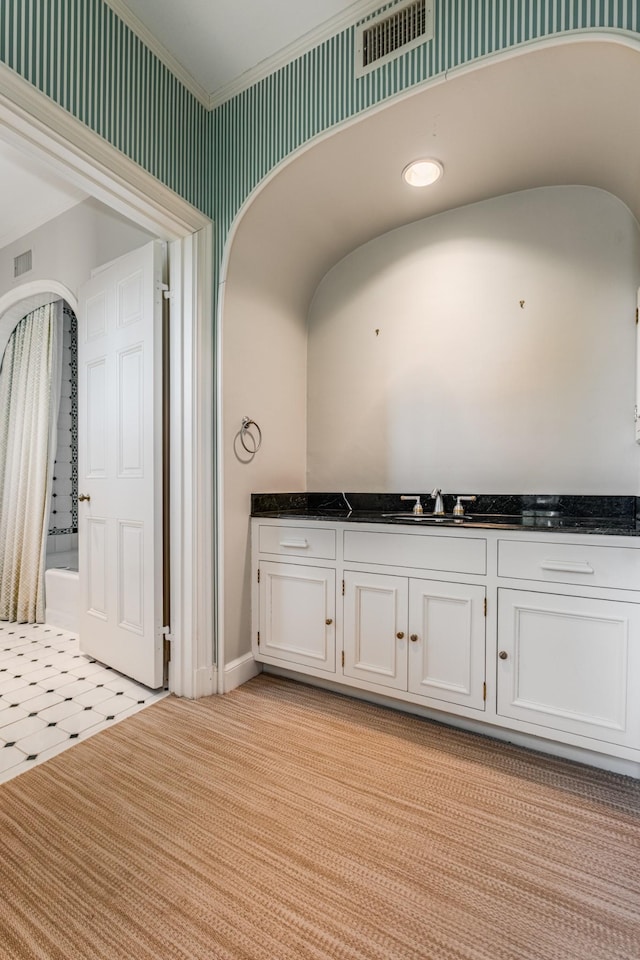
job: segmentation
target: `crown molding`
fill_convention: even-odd
[[[210,109],[210,94],[195,79],[183,65],[166,49],[149,29],[142,23],[122,0],[103,0],[125,24],[176,77],[193,95],[205,108]]]
[[[389,5],[385,0],[355,0],[346,10],[324,22],[253,67],[212,93],[209,100],[210,109],[214,109],[241,93],[312,49],[351,26],[356,26],[361,19]]]
[[[350,26],[355,26],[363,18],[389,5],[382,0],[356,0],[345,11],[332,17],[234,79],[210,94],[160,42],[150,30],[136,17],[123,0],[103,0],[113,11],[138,37],[151,51],[207,109],[212,110],[229,100]]]
[[[176,193],[4,64],[0,63],[0,126],[3,140],[39,159],[63,179],[69,180],[88,195],[94,196],[157,236],[168,239],[185,236],[209,225],[209,219]]]

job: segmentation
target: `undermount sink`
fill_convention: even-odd
[[[402,519],[420,522],[435,522],[450,521],[463,522],[468,517],[462,516],[455,516],[451,514],[442,515],[424,514],[413,514],[405,511],[397,513],[383,513],[381,517],[392,519]]]

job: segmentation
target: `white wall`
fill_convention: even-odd
[[[449,492],[544,492],[586,494],[638,494],[639,447],[634,442],[636,288],[640,285],[640,231],[629,210],[608,192],[582,187],[553,187],[526,191],[454,210],[401,228],[365,244],[341,261],[320,283],[310,309],[308,355],[308,490],[421,491],[437,485]]]
[[[0,295],[27,280],[56,279],[75,291],[88,277],[90,270],[149,242],[153,237],[147,232],[93,198],[89,198],[16,241],[0,250]],[[13,258],[28,249],[33,250],[33,269],[21,278],[13,280]]]
[[[251,586],[250,546],[251,492],[304,489],[306,468],[306,310],[293,294],[293,285],[274,281],[268,271],[260,276],[260,249],[253,246],[254,231],[245,243],[240,235],[225,287],[223,306],[223,444],[224,602],[225,662],[229,663],[250,652]],[[262,448],[251,459],[238,443],[238,433],[244,415],[254,419],[260,426],[263,438]]]
[[[92,269],[147,243],[152,239],[151,235],[96,200],[92,198],[81,203],[16,241],[0,250],[0,297],[24,284],[41,280],[54,280],[64,285],[76,295],[81,284],[87,280]],[[28,249],[32,250],[32,270],[18,278],[13,279],[13,259]],[[7,341],[15,322],[21,317],[15,317],[7,324],[0,319],[0,358],[3,354]],[[4,329],[9,324],[11,330]]]

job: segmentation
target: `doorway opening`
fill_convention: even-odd
[[[169,294],[172,313],[169,332],[170,422],[172,445],[169,470],[171,495],[169,513],[171,536],[171,619],[166,638],[170,648],[169,688],[178,695],[194,697],[216,692],[219,675],[216,662],[216,599],[214,535],[215,524],[213,420],[212,226],[210,220],[94,134],[10,70],[0,67],[4,90],[0,98],[0,137],[19,149],[139,227],[166,242],[169,250]],[[4,298],[0,289],[0,309]]]

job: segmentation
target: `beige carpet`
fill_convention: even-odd
[[[2,959],[119,960],[242,958],[248,960],[406,960],[638,960],[640,956],[640,783],[545,757],[282,680],[260,677],[226,697],[193,702],[168,698],[0,788],[0,955]]]

